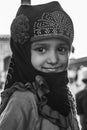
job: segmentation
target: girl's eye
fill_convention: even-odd
[[[46,49],[42,47],[37,47],[39,48],[34,49],[40,53],[45,53],[46,51]]]
[[[69,48],[67,47],[59,47],[58,50],[60,53],[65,53],[69,51]]]

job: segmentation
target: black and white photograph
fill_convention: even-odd
[[[86,14],[87,10],[87,1],[71,0],[13,0],[1,0],[0,3],[0,130],[87,130],[87,44],[87,18]]]

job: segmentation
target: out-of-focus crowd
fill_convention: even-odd
[[[86,90],[87,92],[87,67],[83,66],[81,66],[78,70],[78,71],[73,70],[69,70],[68,72],[69,84],[70,89],[76,101],[77,114],[77,118],[79,123],[79,125],[81,129],[82,130],[84,129],[85,130],[86,127],[87,129],[87,126],[84,124],[87,124],[86,119],[87,121],[86,117],[87,119],[87,113],[86,115],[87,111],[87,105],[86,107],[87,102],[86,104],[87,100],[86,102],[87,96],[86,97],[87,93]]]
[[[72,92],[72,93],[74,96],[75,98],[76,93],[77,93],[85,88],[85,82],[84,84],[83,79],[87,79],[87,67],[83,66],[81,66],[77,71],[75,70],[70,69],[72,70],[68,70],[68,71],[69,85],[70,89]]]

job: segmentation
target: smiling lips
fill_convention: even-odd
[[[47,66],[47,68],[43,67],[44,70],[51,72],[57,72],[61,67],[48,68]]]

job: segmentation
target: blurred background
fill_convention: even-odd
[[[58,0],[64,9],[69,14],[73,21],[75,30],[75,35],[73,44],[74,46],[73,50],[70,56],[68,71],[69,83],[70,88],[73,94],[74,95],[85,87],[85,85],[82,81],[82,80],[84,77],[84,71],[85,73],[85,78],[87,78],[87,41],[86,37],[87,33],[87,18],[86,14],[87,10],[87,0],[80,1],[78,0]],[[18,9],[21,4],[25,3],[29,3],[33,5],[40,4],[52,1],[52,0],[14,0],[15,1],[9,0],[0,0],[0,93],[1,91],[2,93],[6,77],[8,71],[8,67],[10,62],[11,54],[10,45],[9,47],[10,39],[10,26],[12,21],[15,16]]]

